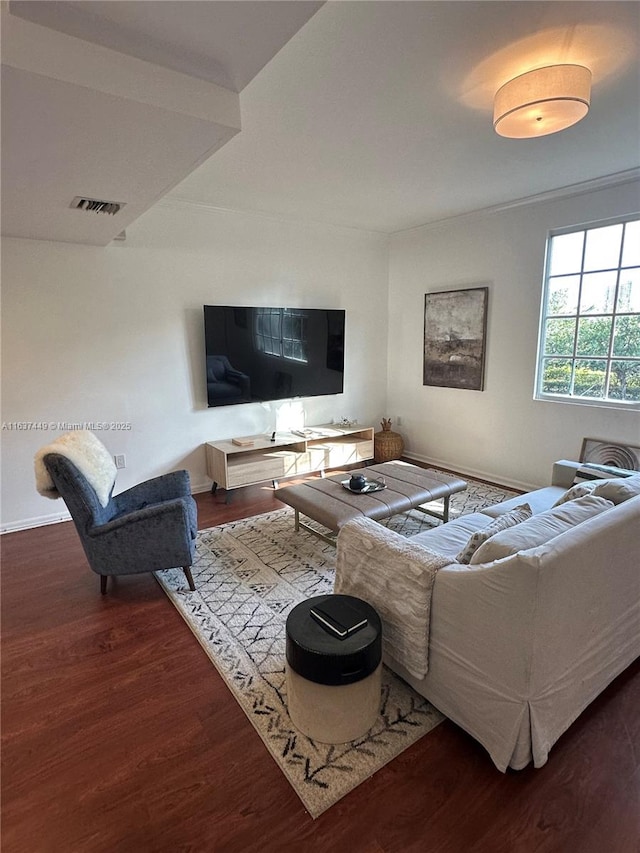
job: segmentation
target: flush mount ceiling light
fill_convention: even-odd
[[[590,104],[591,72],[587,67],[572,64],[542,67],[525,73],[504,84],[495,95],[493,128],[501,136],[512,138],[531,138],[551,134],[562,130],[576,123],[586,116]]]

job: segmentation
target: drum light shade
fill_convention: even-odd
[[[591,72],[587,67],[573,64],[542,67],[523,74],[504,84],[495,95],[493,124],[496,132],[502,136],[512,138],[531,138],[551,134],[562,130],[576,123],[586,116],[590,106]]]

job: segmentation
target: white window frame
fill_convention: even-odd
[[[547,236],[545,263],[538,337],[534,400],[577,404],[582,405],[630,410],[640,410],[640,401],[628,401],[597,397],[588,397],[546,392],[542,390],[544,361],[545,333],[547,318],[555,316],[548,313],[549,288],[551,261],[551,247],[553,238],[562,235],[589,231],[608,226],[640,221],[640,214],[636,213],[603,221],[549,231]],[[574,350],[572,356],[567,356],[574,360],[574,365],[581,360],[600,360],[607,361],[608,368],[612,361],[618,361],[622,358],[613,354],[613,330],[617,313],[617,299],[620,283],[620,271],[627,268],[622,266],[622,255],[624,244],[623,235],[617,267],[610,267],[605,270],[584,270],[584,257],[586,242],[586,236],[583,245],[583,256],[579,273],[580,283],[576,315],[563,315],[564,317],[574,316],[578,319],[582,316],[612,316],[612,334],[610,339],[609,350],[606,356],[578,357],[576,352],[577,332],[574,341]],[[580,297],[582,289],[582,279],[585,274],[617,270],[616,286],[611,313],[596,315],[580,315]],[[634,316],[640,312],[635,312],[627,312]]]

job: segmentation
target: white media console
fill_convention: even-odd
[[[269,435],[246,436],[240,439],[247,444],[239,445],[230,440],[205,443],[207,472],[213,483],[212,492],[219,486],[228,490],[272,480],[275,486],[281,478],[298,476],[371,460],[374,455],[374,427],[348,427],[330,424],[306,429],[303,435],[291,433],[277,433],[272,442]]]

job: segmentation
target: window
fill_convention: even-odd
[[[636,218],[590,228],[552,233],[547,243],[547,260],[540,334],[536,392],[537,399],[561,399],[595,404],[640,407],[640,219]]]
[[[305,311],[282,308],[266,308],[256,310],[255,323],[255,340],[258,351],[290,360],[307,363],[308,359],[307,350],[307,320]]]

